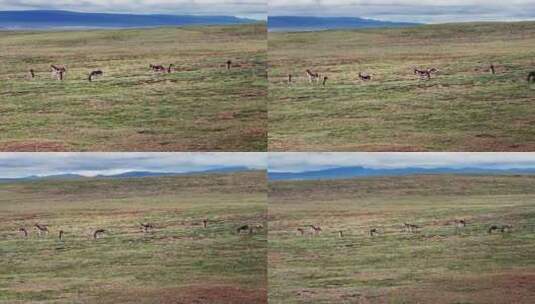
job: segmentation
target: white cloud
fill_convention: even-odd
[[[372,18],[395,21],[411,21],[435,23],[443,22],[489,20],[505,21],[514,20],[535,20],[535,0],[512,0],[508,1],[496,0],[393,0],[298,0],[294,1],[278,0],[269,0],[269,15],[299,15],[322,16],[348,16]]]
[[[269,153],[268,166],[270,172],[296,172],[311,171],[338,167],[359,166],[377,169],[381,168],[388,169],[413,167],[426,168],[461,168],[470,167],[503,169],[518,168],[535,168],[535,153]]]
[[[264,18],[267,14],[267,0],[52,0],[0,0],[0,10],[24,10],[35,9],[70,10],[84,12],[103,12],[126,13],[137,13],[141,14],[156,13],[175,14],[179,15],[183,14],[206,15],[228,15],[249,17]]]
[[[87,176],[116,174],[133,171],[174,172],[178,173],[200,171],[218,168],[242,166],[252,169],[266,169],[267,163],[267,155],[263,153],[0,153],[0,178],[6,178],[23,177],[33,175],[51,175],[71,173]]]

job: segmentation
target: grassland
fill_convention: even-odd
[[[267,133],[266,91],[267,87],[266,64],[266,33],[265,24],[254,25],[143,29],[39,32],[14,32],[0,31],[0,59],[3,65],[0,74],[0,151],[261,151],[266,149]],[[62,82],[53,79],[50,74],[50,64],[67,66],[66,80]],[[176,71],[170,74],[154,74],[149,68],[149,64],[175,65]],[[104,76],[91,83],[87,81],[89,72],[96,69],[104,70]],[[27,73],[29,69],[34,69],[38,76],[31,81]],[[225,67],[227,60],[233,60],[233,68],[228,72]]]
[[[309,181],[279,181],[270,183],[269,193],[268,274],[270,303],[400,303],[473,304],[534,303],[535,259],[533,255],[535,248],[535,203],[534,176],[445,176],[384,177],[343,180]],[[493,224],[511,224],[515,227],[511,233],[487,234],[487,228]],[[315,237],[308,229],[304,236],[298,235],[296,229],[308,225],[319,225],[324,230]],[[406,222],[423,226],[417,233],[401,232],[401,225]],[[452,223],[455,219],[466,219],[467,227],[456,229]],[[373,237],[368,236],[370,228],[378,228],[379,234]],[[340,239],[336,233],[341,230],[345,236]]]
[[[269,150],[277,151],[535,151],[535,86],[525,82],[529,71],[535,71],[535,22],[519,23],[493,23],[436,25],[402,29],[384,29],[288,33],[269,33]],[[329,78],[325,87],[309,85],[304,69],[312,69]],[[416,66],[421,69],[435,67],[441,71],[430,80],[421,80],[412,72]],[[363,82],[358,79],[358,72],[372,74],[373,81]],[[498,67],[495,76],[488,71],[491,62]],[[295,82],[290,86],[287,82],[287,74],[293,74]]]
[[[0,184],[0,219],[2,226],[0,233],[0,303],[214,303],[218,304],[239,303],[267,303],[267,280],[266,276],[267,256],[266,231],[258,231],[251,235],[237,235],[235,228],[242,224],[262,224],[266,220],[267,206],[265,172],[249,172],[234,174],[132,179],[27,182],[11,184]],[[49,225],[51,232],[47,237],[39,237],[33,229],[27,239],[17,232],[20,226],[30,227],[36,222]],[[156,227],[152,232],[145,233],[139,229],[139,222],[152,222]],[[99,227],[109,230],[103,237],[94,241],[91,233]],[[65,231],[64,241],[58,240],[57,234],[60,229]],[[205,230],[201,222],[205,217],[210,221]]]

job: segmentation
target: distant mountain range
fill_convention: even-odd
[[[309,17],[287,16],[270,16],[268,19],[268,29],[273,32],[284,31],[290,32],[293,31],[313,31],[335,29],[348,29],[371,28],[390,28],[409,27],[422,25],[417,23],[394,22],[390,22],[371,19],[367,19],[352,17]]]
[[[481,175],[510,175],[531,174],[535,174],[535,169],[509,169],[505,170],[473,168],[462,168],[458,169],[446,168],[432,168],[434,169],[418,168],[388,169],[373,169],[361,167],[342,167],[322,170],[295,173],[291,172],[269,172],[268,176],[270,180],[304,180],[327,179],[343,179],[361,177],[388,176],[401,176],[421,174],[457,174],[466,175],[470,174]]]
[[[131,28],[148,27],[171,26],[204,25],[223,25],[253,23],[258,22],[255,20],[247,19],[230,16],[204,16],[182,15],[146,15],[124,14],[98,13],[87,13],[53,10],[31,10],[29,11],[0,11],[0,28],[7,29],[42,29],[65,28]]]
[[[43,176],[32,176],[17,178],[0,178],[0,183],[6,183],[24,181],[54,180],[66,180],[89,179],[116,179],[139,178],[154,177],[177,176],[209,174],[218,174],[239,172],[250,171],[250,168],[237,166],[235,167],[229,167],[213,169],[201,171],[196,171],[183,173],[165,172],[138,171],[134,171],[113,175],[98,175],[94,177],[88,177],[76,174],[67,174]]]

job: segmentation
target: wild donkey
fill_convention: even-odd
[[[307,69],[306,72],[306,74],[309,80],[309,83],[313,84],[318,82],[320,77],[319,73],[315,72],[313,72],[309,69]]]
[[[404,229],[406,232],[413,233],[417,232],[417,229],[421,228],[420,226],[413,224],[408,223],[404,223]]]
[[[309,226],[312,230],[313,234],[318,235],[322,230],[320,226],[309,225]]]
[[[61,66],[51,65],[52,71],[52,77],[56,78],[56,79],[61,81],[64,80],[65,75],[67,71],[65,67],[63,66]]]
[[[92,71],[89,75],[88,80],[90,82],[92,82],[94,77],[98,77],[103,75],[103,71],[99,70],[94,70],[96,71]]]
[[[104,229],[97,229],[93,234],[93,238],[96,239],[97,239],[105,233],[107,231]]]
[[[24,236],[26,239],[28,236],[28,230],[27,232],[26,228],[22,227],[20,229],[19,227],[19,232],[21,232]]]
[[[33,226],[37,229],[38,233],[38,235],[41,236],[42,234],[47,235],[49,231],[48,227],[45,225],[41,225],[37,223]]]
[[[150,223],[140,223],[140,229],[144,231],[146,233],[150,231],[148,230],[154,229],[154,225]]]

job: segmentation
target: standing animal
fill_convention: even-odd
[[[339,230],[341,231],[338,231],[338,234],[339,238],[343,238],[343,231]]]
[[[49,230],[47,226],[45,225],[41,225],[37,223],[33,226],[35,226],[35,229],[36,227],[38,231],[38,235],[41,236],[41,234],[46,234],[44,235],[48,234]]]
[[[98,237],[102,235],[107,231],[104,229],[99,229],[95,230],[95,231],[93,235],[94,239],[100,238]]]
[[[208,221],[209,220],[205,219],[201,222],[203,223],[203,228],[207,228]]]
[[[493,75],[496,74],[495,66],[491,63],[490,66],[490,71]]]
[[[62,230],[60,230],[59,233],[59,239],[60,241],[63,240],[64,231]]]
[[[311,84],[318,81],[320,76],[319,73],[315,72],[313,72],[309,69],[307,69],[306,72],[307,75],[309,80],[309,84],[310,82]]]
[[[288,83],[291,84],[292,84],[292,74],[288,74]]]
[[[314,234],[319,234],[322,230],[320,226],[309,225],[309,226],[312,230]]]
[[[362,74],[364,73],[359,72],[358,76],[360,80],[365,81],[370,81],[372,79],[371,75],[367,74]]]
[[[22,227],[18,229],[20,230],[19,231],[23,233],[24,237],[27,238],[28,236],[28,230],[27,232],[26,228]]]
[[[304,230],[303,228],[297,228],[298,234],[299,232],[301,236],[303,236],[305,231]]]
[[[88,78],[89,82],[92,82],[93,78],[96,77],[101,76],[103,75],[103,71],[99,70],[95,70],[90,73]]]
[[[534,82],[535,84],[535,71],[533,71],[529,73],[527,79],[528,83]]]
[[[174,66],[174,64],[170,64],[167,70],[167,73],[171,73]]]
[[[51,65],[52,71],[52,77],[54,77],[57,79],[62,81],[63,80],[67,70],[66,69],[64,66],[61,66]]]
[[[420,70],[416,68],[414,70],[414,74],[415,74],[421,77],[422,78],[431,79],[431,72],[430,74],[429,70]]]
[[[369,233],[370,237],[374,237],[374,235],[378,233],[378,230],[375,228],[373,228],[369,230]]]
[[[140,223],[141,229],[145,232],[149,232],[150,229],[154,229],[154,225],[150,223]]]
[[[414,224],[406,223],[404,223],[404,228],[406,232],[410,232],[411,233],[416,232],[417,229],[421,227]]]
[[[326,75],[323,79],[322,85],[325,86],[328,79],[328,78]]]
[[[461,220],[455,220],[454,222],[457,228],[462,228],[466,227],[466,221],[463,219],[459,219]]]
[[[226,63],[227,70],[230,70],[232,66],[232,61],[230,60],[229,59]]]
[[[31,79],[34,79],[35,77],[35,73],[33,69],[30,69],[29,71],[29,75]]]

